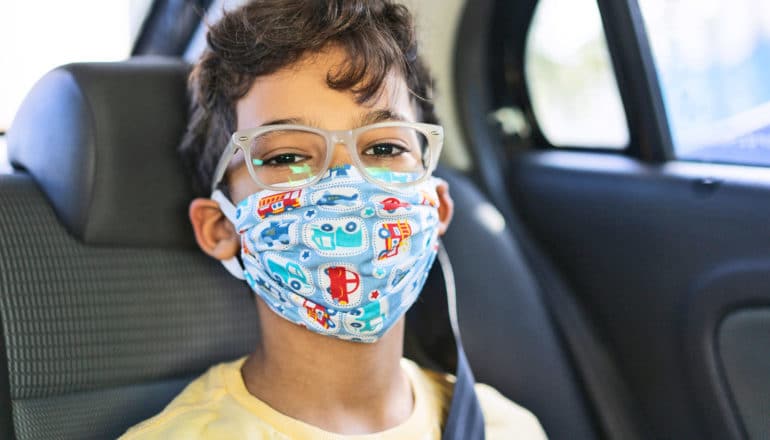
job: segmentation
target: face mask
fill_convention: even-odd
[[[246,280],[252,289],[276,313],[288,320],[317,333],[354,341],[375,342],[412,306],[422,289],[438,249],[438,200],[435,179],[393,193],[366,180],[351,165],[329,169],[325,176],[311,187],[282,191],[261,191],[246,198],[236,207],[234,223],[241,237],[241,254]]]

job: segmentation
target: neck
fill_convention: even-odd
[[[362,434],[383,431],[404,422],[412,412],[413,398],[409,382],[400,366],[403,349],[404,319],[400,320],[376,343],[363,343],[344,341],[337,338],[317,334],[292,323],[277,315],[258,298],[257,307],[260,319],[261,337],[260,343],[244,364],[241,371],[248,391],[279,412],[327,431],[343,434]]]

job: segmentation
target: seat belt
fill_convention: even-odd
[[[483,415],[474,387],[475,381],[462,346],[457,316],[456,301],[456,293],[453,272],[449,256],[442,244],[440,242],[437,256],[444,280],[449,323],[451,327],[457,351],[456,381],[454,387],[449,413],[442,436],[442,440],[485,440],[485,428]]]

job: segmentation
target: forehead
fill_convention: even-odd
[[[394,71],[389,72],[379,93],[365,103],[358,103],[355,94],[350,90],[335,90],[328,87],[326,78],[346,63],[345,52],[336,48],[305,56],[297,62],[272,74],[257,77],[246,95],[237,102],[237,129],[241,130],[262,125],[271,121],[287,119],[296,119],[325,129],[334,130],[354,128],[372,112],[385,111],[401,115],[407,120],[416,121],[415,110],[407,87],[402,75]]]

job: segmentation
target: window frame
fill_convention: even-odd
[[[650,162],[663,162],[674,160],[673,143],[658,76],[656,71],[649,41],[640,8],[636,0],[597,0],[621,95],[626,111],[629,127],[631,155]]]
[[[201,23],[201,17],[204,17],[214,0],[191,0],[182,2],[169,0],[153,0],[131,50],[131,56],[150,55],[176,56],[182,57],[190,41]],[[170,27],[169,23],[176,23]]]
[[[601,17],[604,34],[626,119],[629,136],[628,144],[625,148],[615,149],[585,146],[554,146],[548,141],[534,115],[524,67],[527,36],[539,1],[533,0],[510,2],[492,0],[488,37],[485,42],[487,63],[483,72],[489,80],[488,106],[485,111],[511,106],[521,108],[531,130],[531,138],[525,143],[516,147],[536,149],[546,149],[626,155],[651,163],[659,163],[674,159],[671,135],[660,88],[640,9],[636,0],[596,0]],[[470,85],[464,79],[463,71],[468,67],[458,66],[458,96],[464,106],[474,99],[462,91]],[[478,122],[472,122],[473,116],[466,113],[465,122],[470,139],[478,137]],[[458,50],[458,58],[465,58],[466,54]]]

